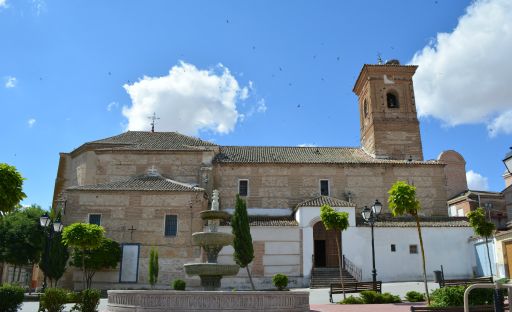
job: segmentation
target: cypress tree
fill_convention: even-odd
[[[150,252],[149,263],[149,284],[150,282],[152,288],[154,288],[154,285],[157,283],[159,270],[158,256],[158,252],[155,248],[151,248]]]
[[[252,289],[255,290],[255,288],[250,271],[248,266],[254,258],[254,252],[252,239],[246,205],[245,201],[237,194],[234,214],[231,219],[232,231],[234,235],[233,245],[234,249],[234,261],[242,268],[246,268],[248,274]]]

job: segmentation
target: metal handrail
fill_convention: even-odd
[[[362,277],[362,270],[361,268],[357,266],[344,255],[343,256],[343,260],[342,267],[354,277],[357,281],[361,281]]]

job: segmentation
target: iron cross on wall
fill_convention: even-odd
[[[136,229],[132,226],[134,225],[131,225],[131,228],[127,229],[130,231],[130,240],[132,243],[133,239],[133,233]]]

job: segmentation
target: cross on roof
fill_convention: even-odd
[[[147,118],[152,120],[151,125],[152,127],[151,132],[154,132],[155,122],[155,121],[161,119],[158,117],[156,117],[156,113],[154,111],[153,116]]]

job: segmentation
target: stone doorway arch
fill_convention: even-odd
[[[339,231],[330,230],[326,230],[324,225],[320,220],[314,224],[313,229],[314,253],[313,259],[314,267],[338,267],[338,251],[336,245],[336,235],[339,235]]]

